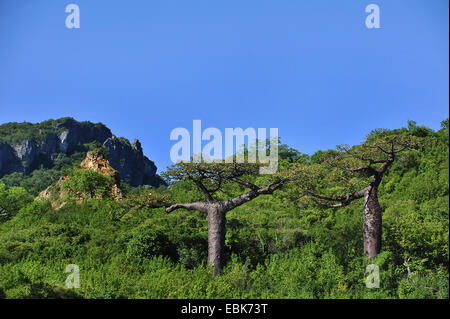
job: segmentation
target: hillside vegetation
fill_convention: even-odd
[[[19,123],[13,122],[0,125],[0,142],[12,144],[19,143],[25,140],[31,140],[35,142],[41,142],[45,140],[49,134],[61,134],[66,128],[60,125],[66,122],[74,119],[68,117],[55,120],[49,120],[34,124],[27,122]],[[94,124],[86,121],[82,122],[79,122],[81,129],[107,129],[103,124],[99,123]]]
[[[299,187],[293,184],[276,191],[273,195],[262,196],[232,210],[227,214],[226,265],[216,277],[207,265],[207,219],[204,213],[180,209],[167,214],[164,207],[154,208],[156,203],[181,203],[199,201],[203,196],[193,183],[185,181],[154,189],[123,186],[124,200],[87,198],[81,203],[69,197],[61,209],[53,210],[49,201],[34,201],[36,194],[64,174],[71,174],[81,182],[70,184],[72,193],[82,192],[89,179],[75,169],[83,158],[66,156],[60,166],[24,177],[19,174],[5,176],[0,182],[0,297],[7,298],[448,298],[449,274],[449,131],[447,118],[438,132],[410,123],[399,131],[425,139],[423,148],[409,152],[394,163],[386,173],[379,188],[379,200],[383,213],[382,250],[373,262],[380,268],[380,288],[367,289],[365,269],[369,262],[363,252],[362,235],[362,198],[343,208],[324,208],[299,196]],[[325,152],[320,151],[310,156],[303,154],[285,145],[280,145],[281,168],[295,162],[318,163]],[[65,289],[66,267],[71,263],[80,267],[80,289]],[[228,183],[217,196],[225,197],[235,196],[244,192],[244,186]],[[23,137],[8,136],[1,132],[1,140],[12,141]],[[255,177],[255,183],[267,177]],[[65,168],[63,174],[57,167]],[[95,182],[101,187],[102,181]]]

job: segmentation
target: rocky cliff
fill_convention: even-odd
[[[123,180],[133,186],[144,185],[158,186],[161,180],[156,174],[157,169],[154,163],[144,155],[140,142],[136,140],[132,143],[123,138],[116,138],[106,126],[100,123],[96,124],[88,122],[79,122],[70,117],[57,120],[51,120],[36,124],[26,123],[9,123],[0,125],[0,178],[7,174],[15,172],[20,172],[26,175],[41,167],[49,168],[53,166],[55,158],[60,154],[70,155],[76,152],[87,152],[86,144],[96,142],[100,143],[103,147],[109,151],[109,161],[112,167],[118,171]]]

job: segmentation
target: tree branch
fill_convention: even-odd
[[[243,194],[231,199],[220,202],[221,205],[228,211],[237,207],[261,195],[272,194],[276,190],[282,187],[286,180],[280,180],[270,184],[263,188],[252,189],[251,191]]]
[[[166,212],[169,213],[177,209],[184,208],[182,209],[193,210],[198,210],[198,211],[206,213],[207,211],[206,206],[207,208],[207,203],[203,202],[195,202],[193,203],[185,203],[175,204],[170,206],[166,208]]]
[[[393,163],[394,159],[393,158],[389,158],[391,159],[386,160],[377,171],[377,174],[381,175],[382,174],[386,171],[389,166]]]
[[[214,189],[210,189],[207,191],[211,194],[217,192],[222,186],[222,182],[223,180],[221,176],[219,176],[218,179],[217,185]]]
[[[194,182],[200,190],[204,193],[205,197],[208,202],[213,202],[213,199],[211,194],[209,190],[205,187],[201,181],[192,179]]]
[[[244,181],[236,177],[232,177],[231,180],[250,189],[253,190],[257,190],[261,188],[259,187],[254,184],[247,181]]]
[[[263,188],[261,188],[257,191],[261,194],[271,194],[276,190],[282,187],[287,180],[286,179],[282,179],[272,183]]]
[[[392,153],[392,151],[387,151],[382,148],[383,147],[378,146],[376,147],[384,153],[388,155],[391,155]]]
[[[350,151],[346,151],[346,154],[347,152],[348,156],[343,156],[343,158],[354,158],[358,159],[362,161],[368,161],[369,163],[369,165],[383,163],[387,160],[384,159],[379,159],[381,160],[371,158],[369,157],[363,156],[365,155],[359,156],[356,154],[351,153]]]
[[[367,190],[367,186],[361,190],[357,192],[354,192],[348,193],[344,195],[338,196],[334,196],[330,197],[314,193],[310,191],[304,191],[303,193],[310,196],[314,197],[314,198],[330,202],[340,202],[337,204],[331,204],[324,202],[320,203],[321,205],[326,206],[332,208],[336,208],[343,207],[348,205],[353,201],[355,200],[363,197]]]

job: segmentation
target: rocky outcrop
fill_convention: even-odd
[[[92,170],[97,172],[105,176],[113,178],[114,183],[118,186],[120,185],[120,180],[121,180],[119,172],[118,172],[110,165],[109,161],[104,159],[101,155],[92,152],[88,152],[85,158],[80,165],[80,168],[86,170]]]
[[[82,145],[96,141],[103,145],[109,152],[108,160],[113,168],[118,171],[123,180],[133,186],[144,185],[158,186],[161,180],[156,174],[157,169],[154,163],[145,156],[139,141],[135,140],[131,144],[125,138],[116,138],[107,127],[100,123],[96,124],[88,122],[78,122],[71,118],[57,119],[49,131],[47,124],[45,134],[38,128],[41,123],[32,125],[27,122],[22,135],[27,135],[30,126],[36,127],[37,134],[28,133],[30,137],[22,140],[6,143],[0,143],[0,177],[15,172],[20,172],[28,174],[42,166],[49,168],[53,166],[55,155],[62,153],[69,156],[75,152],[88,150]],[[20,130],[20,123],[15,126],[15,130]]]
[[[37,152],[39,151],[34,142],[29,140],[25,140],[23,143],[16,145],[12,145],[17,157],[18,157],[20,161],[25,161],[23,162],[30,163],[35,157]]]
[[[136,139],[130,145],[128,141],[124,141],[115,137],[113,137],[106,140],[103,145],[109,152],[109,161],[113,167],[119,171],[122,178],[133,186],[142,185],[154,185],[158,183],[156,176],[156,171],[157,169],[154,163],[144,156],[140,141]]]
[[[17,157],[13,148],[9,145],[5,143],[0,143],[0,177],[6,174],[14,172],[19,171],[21,170],[22,166],[19,159]]]
[[[84,170],[92,170],[112,179],[113,183],[111,187],[108,191],[108,195],[119,201],[123,200],[123,194],[120,188],[120,174],[111,166],[109,162],[100,155],[93,152],[88,152],[85,159],[81,162],[80,168]],[[71,176],[67,175],[60,178],[59,181],[49,187],[40,193],[36,200],[40,200],[45,199],[50,201],[54,209],[58,209],[64,206],[67,194],[67,190],[63,187],[63,183],[69,180]],[[79,204],[85,199],[89,198],[89,195],[85,194],[77,194],[73,197]]]
[[[70,178],[67,176],[62,176],[58,181],[47,188],[38,195],[34,200],[46,200],[50,201],[52,208],[57,210],[61,208],[66,204],[65,199],[68,193],[63,187],[63,183]],[[78,199],[79,204],[82,200]]]
[[[103,144],[107,138],[112,137],[112,133],[107,127],[102,124],[93,124],[88,122],[80,123],[70,118],[59,124],[56,127],[57,130],[62,132],[58,134],[58,142],[59,152],[64,153],[72,153],[77,147],[80,144],[88,143],[93,141],[97,141]]]

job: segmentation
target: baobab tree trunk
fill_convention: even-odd
[[[226,212],[222,210],[217,207],[219,205],[213,205],[208,211],[208,263],[214,267],[213,275],[216,276],[223,266],[224,260],[225,239],[226,227]]]
[[[169,213],[177,209],[182,208],[190,210],[196,210],[207,214],[208,218],[208,264],[212,265],[214,269],[213,273],[215,277],[222,268],[224,264],[225,239],[226,229],[226,213],[231,210],[261,195],[267,194],[271,194],[278,189],[284,184],[285,180],[280,180],[270,184],[265,187],[261,188],[249,183],[235,178],[238,183],[253,188],[252,190],[248,192],[227,200],[221,201],[213,201],[212,197],[206,192],[207,202],[181,203],[172,205],[166,208],[166,212]]]
[[[379,205],[377,194],[378,188],[377,186],[368,187],[364,195],[363,223],[364,252],[370,259],[374,258],[380,253],[381,249],[382,221],[381,209]]]

